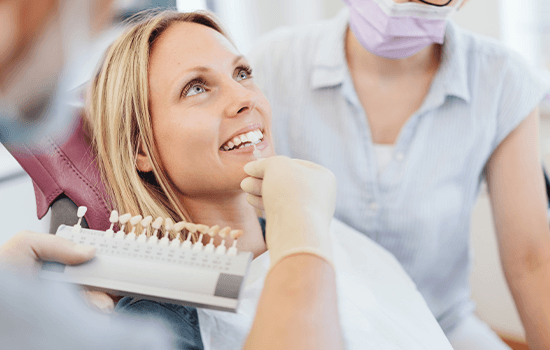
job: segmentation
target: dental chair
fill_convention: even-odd
[[[33,152],[30,146],[7,147],[10,152],[16,159],[33,180],[37,209],[38,219],[44,217],[51,206],[51,216],[50,233],[55,233],[60,224],[73,225],[78,221],[76,214],[78,206],[86,206],[88,209],[81,223],[82,227],[88,227],[99,230],[106,230],[109,226],[110,209],[104,185],[95,162],[89,136],[85,129],[82,115],[79,114],[74,126],[68,130],[70,136],[61,142],[48,138],[46,149],[39,153]]]

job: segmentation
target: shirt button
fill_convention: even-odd
[[[373,211],[377,211],[379,207],[378,203],[374,202],[370,203],[370,209]]]
[[[400,162],[404,160],[404,156],[405,157],[403,152],[397,152],[395,156],[396,160]]]

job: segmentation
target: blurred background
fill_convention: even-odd
[[[253,42],[269,31],[282,26],[302,25],[333,17],[344,7],[342,0],[280,0],[276,1],[260,0],[115,0],[116,14],[112,29],[98,39],[88,65],[80,66],[78,72],[80,84],[88,79],[101,56],[102,51],[121,30],[120,23],[137,12],[149,8],[163,7],[187,11],[199,9],[208,9],[219,15],[231,34],[241,52],[247,53]],[[461,26],[477,33],[495,38],[524,56],[526,60],[539,69],[541,73],[550,77],[550,0],[472,0],[452,18]],[[473,212],[473,225],[471,235],[475,259],[472,277],[473,297],[477,303],[479,316],[487,322],[504,338],[519,343],[512,346],[516,349],[525,349],[521,345],[524,333],[511,296],[507,289],[499,260],[487,193],[483,189]],[[0,218],[3,228],[0,232],[0,245],[13,234],[24,229],[47,232],[49,228],[49,216],[39,221],[36,217],[36,208],[32,182],[6,150],[0,144]],[[541,107],[541,151],[544,163],[550,167],[550,99],[546,98]]]

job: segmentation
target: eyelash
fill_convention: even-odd
[[[206,85],[206,81],[202,78],[196,78],[187,83],[182,91],[181,96],[182,97],[186,96],[189,91],[193,86],[198,85],[204,86]]]
[[[190,89],[196,85],[200,85],[204,87],[206,85],[206,81],[202,78],[195,78],[185,85],[184,89],[182,90],[181,97],[182,97],[186,96]],[[244,70],[248,76],[247,80],[248,79],[252,78],[252,69],[250,66],[246,65],[237,66],[235,70],[239,73]]]
[[[236,70],[239,74],[241,71],[245,71],[247,73],[248,77],[248,78],[252,78],[252,72],[253,72],[251,67],[247,65],[241,65],[236,68]]]

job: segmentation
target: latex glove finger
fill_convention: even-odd
[[[248,163],[244,166],[244,170],[246,174],[252,177],[260,179],[264,177],[265,171],[270,165],[284,162],[289,158],[282,156],[275,156],[268,158],[264,158],[254,161]],[[308,168],[315,169],[321,169],[324,168],[319,165],[309,161],[298,159],[292,159],[292,161]]]
[[[243,190],[244,191],[250,194],[257,196],[261,196],[262,182],[262,180],[257,178],[252,177],[248,177],[242,180],[241,185],[240,185]]]
[[[82,290],[81,293],[84,299],[88,306],[104,313],[112,313],[114,309],[115,305],[113,299],[107,294],[103,292],[97,291],[86,290]]]
[[[8,267],[18,271],[24,274],[35,273],[39,270],[42,261],[53,261],[71,265],[79,264],[89,260],[95,256],[95,248],[89,246],[81,245],[51,234],[36,233],[28,231],[22,231],[17,234],[0,247],[0,264],[4,267]]]
[[[264,164],[268,158],[261,158],[263,159],[256,160],[248,163],[244,166],[244,170],[246,174],[252,177],[259,178],[264,178],[264,174],[267,164]]]
[[[249,193],[246,198],[248,203],[252,205],[254,207],[263,211],[264,210],[265,210],[262,197],[260,196],[250,195]]]

